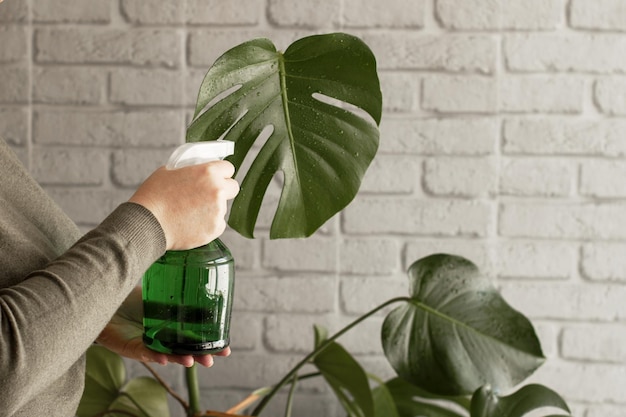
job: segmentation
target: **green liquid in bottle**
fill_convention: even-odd
[[[186,354],[206,354],[218,352],[228,346],[230,321],[234,283],[234,262],[228,248],[217,238],[212,242],[202,247],[186,251],[169,251],[150,267],[143,278],[144,332],[143,341],[149,348],[163,353]]]

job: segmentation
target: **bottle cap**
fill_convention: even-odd
[[[166,165],[167,169],[171,170],[184,167],[213,161],[220,160],[234,153],[234,142],[223,140],[214,141],[187,143],[178,147],[171,155]]]

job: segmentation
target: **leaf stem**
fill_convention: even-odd
[[[189,407],[187,410],[187,415],[190,417],[199,416],[201,412],[200,399],[199,388],[197,376],[197,368],[195,363],[190,367],[185,368],[185,375],[189,398]]]
[[[258,416],[262,411],[271,399],[285,384],[291,380],[301,367],[306,364],[338,338],[361,322],[378,312],[380,310],[391,304],[399,302],[411,302],[411,297],[397,297],[387,301],[365,314],[361,316],[340,330],[321,344],[298,363],[278,382],[268,394],[264,397],[253,411],[251,416]]]
[[[287,399],[285,413],[285,417],[291,417],[292,410],[293,404],[293,399],[295,391],[298,381],[297,373],[296,373],[293,378],[291,384],[291,385]]]
[[[166,390],[176,401],[178,401],[185,410],[188,410],[189,404],[164,381],[160,376],[154,369],[153,367],[146,363],[142,362],[142,363],[149,371],[154,377]]]

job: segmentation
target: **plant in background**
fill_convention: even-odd
[[[415,262],[408,271],[411,282],[410,296],[391,299],[330,337],[324,328],[315,327],[315,347],[279,383],[259,390],[226,412],[201,412],[195,367],[186,369],[189,403],[172,391],[150,367],[156,379],[144,377],[126,381],[122,358],[96,346],[89,351],[85,390],[78,416],[168,416],[167,393],[174,395],[189,416],[224,416],[240,414],[257,402],[250,415],[259,415],[280,389],[290,386],[285,415],[289,417],[298,380],[322,376],[334,391],[349,417],[459,416],[520,417],[529,410],[549,406],[569,412],[566,404],[556,393],[541,385],[529,385],[510,395],[500,395],[526,379],[544,360],[531,323],[507,304],[470,261],[451,255],[435,255]],[[282,191],[270,230],[270,238],[307,237],[352,201],[377,150],[382,103],[375,58],[365,43],[350,35],[338,33],[302,38],[280,53],[268,39],[257,39],[241,44],[222,55],[209,70],[201,86],[193,120],[187,131],[187,142],[225,139],[235,141],[235,154],[228,159],[236,166],[238,179],[245,171],[240,190],[231,207],[228,223],[236,231],[251,239],[270,181],[281,173]],[[367,318],[394,303],[403,303],[387,316],[381,332],[384,353],[399,376],[387,382],[367,373],[336,340]],[[302,366],[312,363],[319,372],[301,375]]]

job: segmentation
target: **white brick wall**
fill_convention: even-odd
[[[534,320],[549,361],[533,378],[563,393],[581,417],[626,416],[626,349],[626,130],[626,3],[621,0],[330,0],[295,2],[288,0],[184,0],[165,2],[158,0],[5,0],[0,7],[0,132],[43,186],[84,230],[99,222],[181,143],[201,79],[212,62],[229,47],[255,37],[270,37],[281,50],[295,39],[317,32],[347,31],[363,38],[376,53],[384,99],[380,149],[354,202],[308,241],[245,240],[229,230],[223,238],[235,254],[238,273],[231,359],[219,359],[214,369],[200,371],[206,407],[225,408],[253,388],[271,383],[311,345],[313,322],[335,329],[387,299],[407,292],[405,270],[414,260],[435,252],[456,253],[470,258],[492,277],[511,303]],[[372,371],[390,372],[380,355],[379,315],[344,340]],[[318,383],[303,385],[297,416],[344,416]],[[181,386],[181,371],[166,373],[175,386]]]

